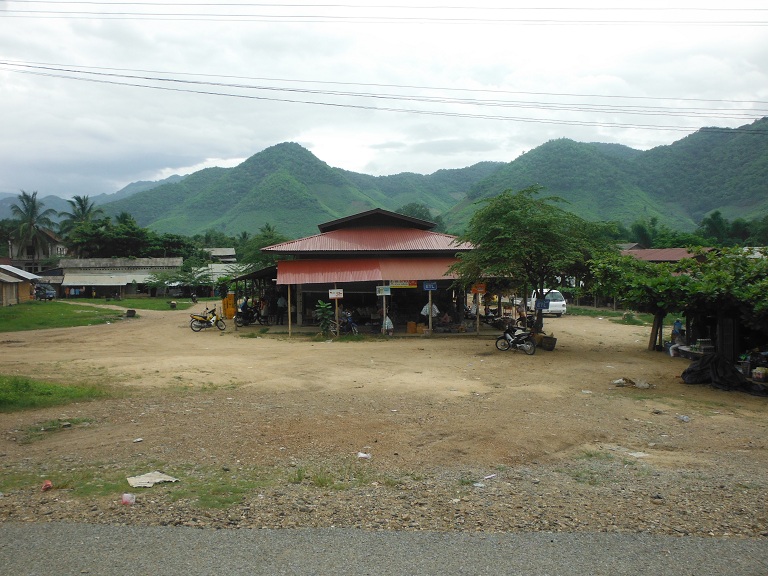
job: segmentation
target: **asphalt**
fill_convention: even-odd
[[[0,525],[0,574],[17,576],[48,575],[205,575],[250,576],[273,575],[413,575],[435,575],[616,576],[630,575],[679,576],[765,576],[768,572],[768,539],[667,537],[638,534],[539,533],[517,534],[492,534],[401,532],[370,532],[350,529],[222,530],[170,527],[143,527],[53,523],[4,523]]]

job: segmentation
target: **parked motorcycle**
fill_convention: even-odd
[[[202,314],[190,314],[191,319],[190,323],[190,327],[194,332],[198,332],[205,328],[215,327],[223,331],[226,327],[225,322],[218,315],[215,309],[210,311],[206,308]]]
[[[496,339],[496,346],[498,350],[504,351],[512,349],[519,350],[523,350],[527,355],[531,355],[535,354],[536,348],[536,344],[532,332],[519,326],[510,326],[505,329],[503,334]]]
[[[269,324],[267,316],[262,316],[256,308],[248,307],[244,312],[241,308],[237,311],[234,319],[237,326],[240,327],[256,323],[264,325],[268,325]]]

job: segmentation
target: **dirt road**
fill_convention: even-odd
[[[683,384],[678,376],[689,362],[646,350],[648,328],[617,324],[604,319],[569,316],[547,320],[546,328],[558,338],[555,352],[538,351],[534,356],[494,349],[495,332],[476,336],[401,337],[363,342],[329,342],[284,335],[257,337],[258,327],[192,333],[184,311],[140,312],[138,316],[109,325],[0,335],[3,372],[67,382],[103,382],[122,392],[118,398],[32,412],[0,415],[2,464],[8,472],[33,471],[41,476],[88,466],[102,466],[134,475],[150,464],[178,474],[214,470],[230,475],[271,469],[278,478],[225,511],[198,514],[194,499],[170,505],[171,488],[152,488],[161,506],[125,510],[108,498],[85,501],[35,489],[11,491],[0,500],[0,516],[10,519],[83,519],[87,521],[262,526],[349,526],[451,530],[592,530],[758,536],[768,534],[768,514],[763,499],[768,486],[765,413],[768,399]],[[41,421],[77,418],[88,423],[31,443],[20,443],[24,430]],[[316,481],[322,471],[348,487],[335,490]],[[648,388],[620,387],[612,383],[623,376]],[[351,489],[349,476],[368,479]],[[306,478],[295,478],[296,470],[306,471]]]

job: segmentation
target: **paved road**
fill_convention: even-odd
[[[768,539],[751,540],[608,534],[489,534],[479,535],[412,532],[368,532],[346,529],[252,530],[201,530],[192,528],[99,526],[61,523],[37,524],[0,523],[0,574],[17,576],[50,575],[220,575],[230,576],[293,575],[441,575],[602,576],[642,575],[665,576],[765,576],[768,572]]]

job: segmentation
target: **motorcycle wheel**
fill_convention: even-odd
[[[527,338],[520,346],[527,355],[531,355],[535,354],[536,346],[535,341],[531,338]]]
[[[198,320],[193,319],[190,323],[190,328],[195,332],[200,332],[203,326],[202,325]]]
[[[218,319],[215,324],[218,329],[222,331],[225,330],[226,326],[226,325],[224,321],[220,319]]]
[[[357,335],[359,334],[359,330],[357,325],[356,324],[352,324],[351,327],[351,333],[355,335]]]
[[[241,327],[245,325],[245,323],[241,315],[236,315],[234,319],[236,326]]]
[[[509,342],[505,336],[501,336],[496,339],[496,348],[501,351],[505,351],[509,350],[510,346]]]

